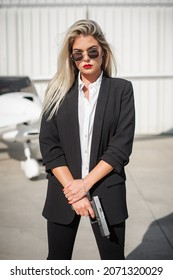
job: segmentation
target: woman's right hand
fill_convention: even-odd
[[[95,216],[95,215],[90,202],[88,198],[86,197],[85,197],[80,200],[72,204],[73,208],[73,209],[76,213],[78,215],[84,216],[88,216],[90,215],[93,219]]]

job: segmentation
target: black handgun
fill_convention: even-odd
[[[91,217],[91,223],[93,223],[97,222],[102,236],[105,237],[109,238],[110,236],[110,232],[105,217],[102,206],[100,202],[100,200],[98,196],[93,196],[90,201],[94,211],[95,215],[95,219],[92,219]]]

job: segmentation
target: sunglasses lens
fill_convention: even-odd
[[[83,57],[83,54],[80,52],[75,52],[77,53],[73,53],[71,56],[72,60],[75,61],[81,61]]]
[[[92,49],[88,51],[88,56],[91,58],[97,58],[99,55],[99,51],[96,49]]]
[[[83,53],[79,52],[76,52],[71,55],[72,60],[76,62],[77,61],[81,61],[83,58]],[[99,55],[99,51],[96,49],[90,49],[92,50],[88,50],[88,56],[91,58],[97,58]]]

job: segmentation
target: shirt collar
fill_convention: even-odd
[[[90,87],[93,86],[91,87],[96,87],[96,88],[100,86],[102,80],[103,72],[103,70],[97,80],[93,83],[92,83],[88,86]],[[82,89],[84,85],[84,84],[80,77],[80,71],[78,74],[78,87],[81,91]]]

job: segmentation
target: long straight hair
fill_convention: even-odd
[[[110,46],[107,41],[99,25],[95,21],[91,20],[87,20],[83,19],[85,20],[80,20],[76,22],[68,29],[62,45],[62,47],[58,57],[57,70],[54,76],[51,80],[47,87],[44,99],[43,106],[43,114],[48,114],[48,119],[51,119],[57,112],[61,103],[70,89],[74,83],[76,74],[77,74],[78,70],[73,62],[70,57],[72,53],[72,50],[75,39],[81,35],[86,36],[90,35],[94,37],[98,42],[104,53],[102,65],[102,70],[107,76],[111,76],[114,68],[116,74],[116,64],[114,56]]]

